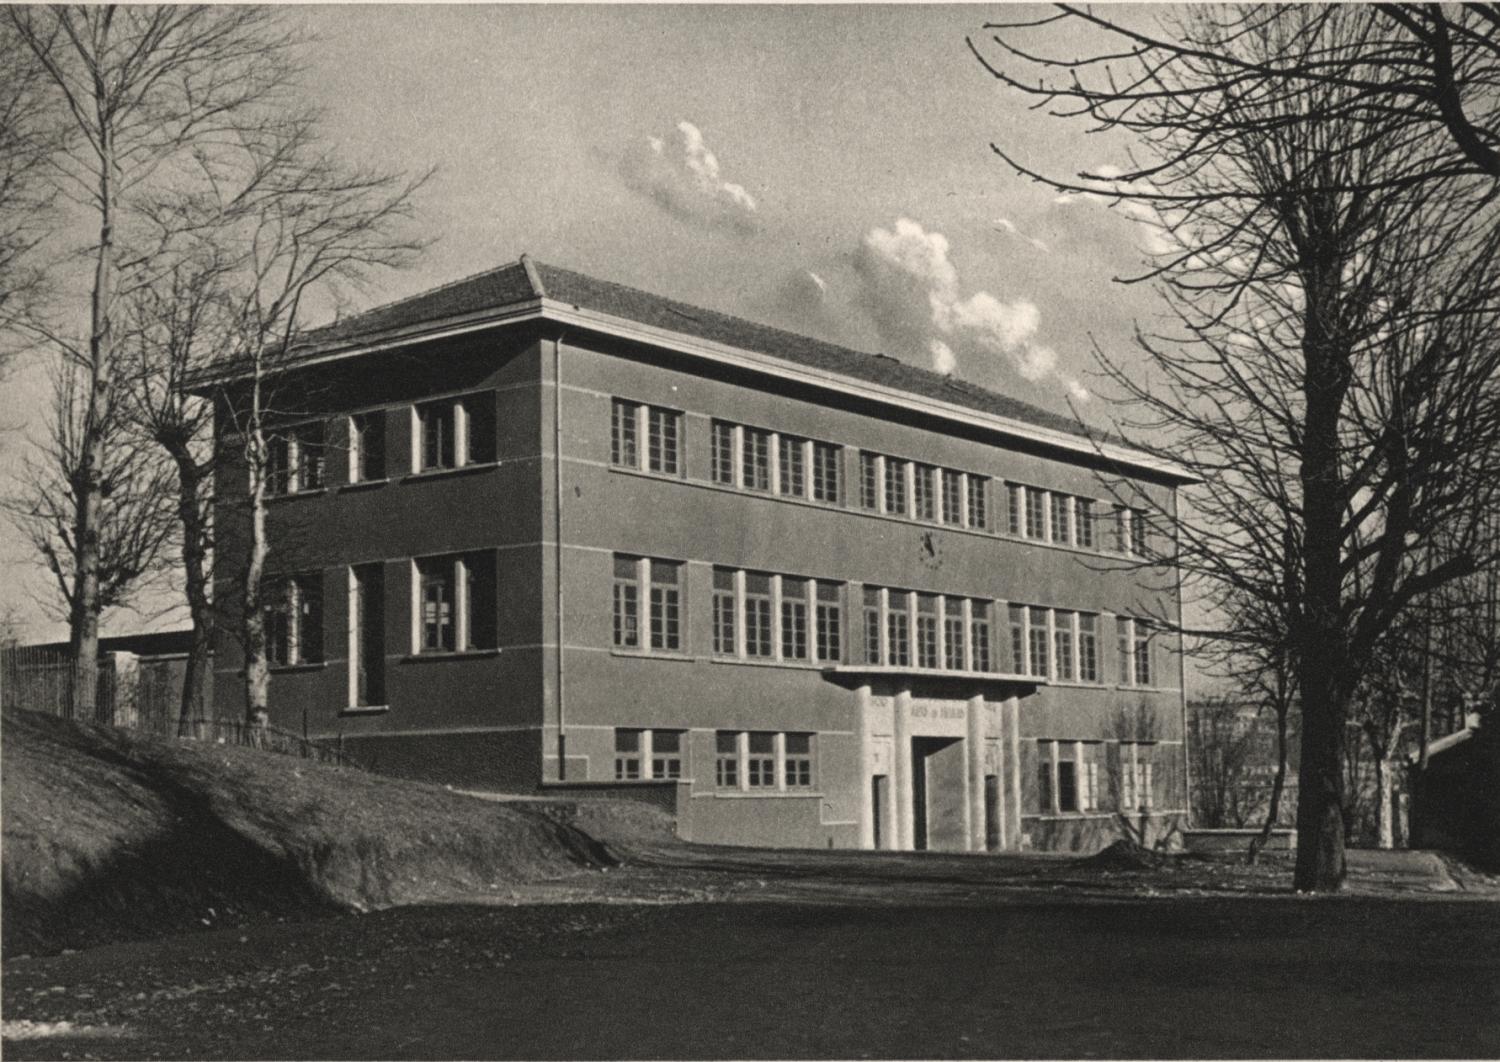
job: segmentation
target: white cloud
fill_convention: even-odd
[[[1124,171],[1115,164],[1101,164],[1090,172],[1099,191],[1061,192],[1052,200],[1055,205],[1065,206],[1075,203],[1112,207],[1133,223],[1143,252],[1153,256],[1173,254],[1182,249],[1172,234],[1171,227],[1181,219],[1181,212],[1160,209],[1158,205],[1146,199],[1128,197],[1150,195],[1155,188],[1147,181],[1119,181]]]
[[[724,179],[718,157],[708,148],[701,130],[691,122],[679,121],[674,132],[666,137],[647,135],[642,149],[628,153],[620,162],[620,174],[629,187],[652,199],[668,211],[684,219],[706,224],[753,231],[758,227],[758,203],[743,185]]]
[[[932,358],[932,367],[934,371],[944,375],[950,375],[955,371],[957,363],[955,354],[949,345],[939,339],[934,338],[930,342],[930,351]]]
[[[1071,377],[1063,377],[1066,386],[1073,399],[1081,404],[1091,400],[1092,394],[1078,379]]]
[[[820,294],[826,294],[828,289],[827,282],[815,272],[809,270],[805,273],[818,290]]]
[[[1023,240],[1035,248],[1045,253],[1050,253],[1050,248],[1048,244],[1041,240],[1030,236],[1020,230],[1013,222],[1006,218],[1002,217],[994,219],[993,224],[998,230]]]
[[[1056,373],[1056,351],[1034,342],[1041,326],[1039,307],[1025,297],[1006,301],[985,290],[964,295],[957,271],[949,257],[950,243],[942,233],[926,231],[918,221],[900,217],[890,229],[876,227],[865,235],[853,262],[860,281],[856,297],[894,353],[909,355],[925,349],[935,371],[953,374],[962,358],[1002,355],[1025,380],[1041,381]]]

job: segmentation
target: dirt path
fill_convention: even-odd
[[[1284,877],[1216,871],[1210,864],[1146,876],[1089,871],[1065,859],[999,860],[757,852],[665,845],[637,850],[636,865],[598,875],[586,891],[576,881],[434,906],[184,936],[5,964],[6,1057],[294,1058],[1067,1057],[1494,1057],[1500,1054],[1500,904],[1474,901],[1463,890],[1431,891],[1432,870],[1398,859],[1358,870],[1359,887],[1388,895],[1303,900],[1285,894]]]

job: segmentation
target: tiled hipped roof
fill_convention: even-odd
[[[315,348],[344,347],[380,333],[544,298],[644,325],[734,347],[1021,422],[1082,437],[1089,434],[1075,419],[1045,410],[953,377],[948,377],[880,355],[874,355],[676,301],[623,285],[524,258],[519,261],[354,316],[307,335],[307,342]]]

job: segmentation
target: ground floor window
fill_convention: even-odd
[[[307,573],[268,583],[264,616],[267,657],[272,667],[319,663],[323,661],[323,641],[322,576],[317,573]]]
[[[752,731],[718,731],[716,735],[716,758],[715,779],[717,788],[758,790],[814,788],[816,779],[814,748],[814,737],[811,733]]]
[[[615,728],[614,778],[618,781],[679,779],[683,777],[683,731],[671,729]]]

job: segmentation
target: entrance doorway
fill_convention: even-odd
[[[987,851],[997,851],[1000,847],[999,786],[999,777],[993,774],[984,776],[985,846]]]
[[[914,849],[922,850],[964,851],[968,847],[964,820],[966,763],[962,738],[913,737],[912,742],[913,835]]]
[[[886,847],[885,826],[883,819],[889,785],[888,775],[873,775],[872,780],[872,793],[873,848],[879,850]]]

